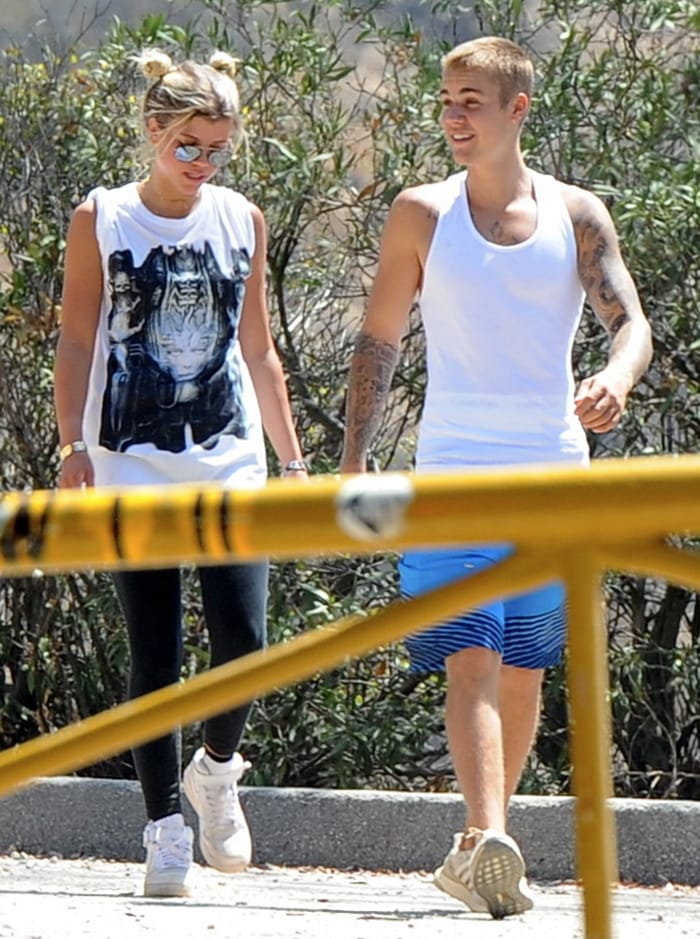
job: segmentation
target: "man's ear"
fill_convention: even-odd
[[[527,115],[530,107],[530,98],[526,93],[520,92],[514,97],[511,107],[511,113],[513,117],[517,119],[519,123],[522,123]]]

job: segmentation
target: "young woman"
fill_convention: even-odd
[[[213,483],[234,487],[263,485],[267,476],[263,427],[288,477],[305,478],[306,471],[290,410],[283,371],[272,341],[265,292],[266,234],[262,212],[241,194],[211,182],[218,170],[230,161],[243,134],[233,58],[217,52],[206,65],[188,61],[176,65],[160,50],[147,50],[138,62],[149,82],[142,104],[143,129],[152,152],[148,176],[115,189],[95,188],[74,212],[67,238],[62,322],[55,368],[55,400],[61,450],[60,487]],[[238,871],[250,862],[250,834],[238,800],[237,783],[248,765],[237,752],[250,704],[206,721],[202,745],[184,772],[184,789],[199,817],[201,852],[209,863],[221,871]],[[131,651],[130,698],[179,680],[182,654],[179,568],[120,572],[113,575],[127,624]],[[187,895],[193,836],[181,811],[179,736],[173,733],[133,750],[149,821],[143,834],[146,851],[145,895]],[[199,568],[204,613],[209,631],[213,667],[264,646],[268,564],[257,563]]]

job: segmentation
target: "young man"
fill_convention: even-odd
[[[412,302],[418,297],[426,336],[428,382],[416,456],[416,471],[437,472],[498,465],[556,462],[587,465],[586,429],[599,433],[613,429],[621,419],[627,396],[651,359],[650,329],[620,252],[614,226],[604,205],[593,194],[533,171],[525,164],[520,145],[521,130],[530,105],[535,70],[525,52],[507,39],[486,37],[458,45],[443,60],[441,125],[461,172],[442,181],[404,190],[395,200],[385,225],[377,274],[352,360],[342,472],[365,472],[367,449],[379,426]],[[446,725],[451,755],[467,809],[466,826],[434,877],[437,885],[475,910],[499,918],[532,908],[521,851],[505,832],[508,802],[515,790],[536,731],[543,669],[559,662],[565,639],[564,596],[560,585],[551,585],[524,596],[465,613],[453,621],[407,639],[413,669],[447,671]],[[469,549],[407,553],[400,565],[402,595],[409,597],[483,568],[509,553],[507,544]],[[574,387],[570,354],[585,298],[611,337],[607,366]]]

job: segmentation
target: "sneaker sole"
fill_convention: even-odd
[[[223,863],[213,854],[209,851],[205,840],[202,835],[200,822],[199,846],[203,856],[208,865],[222,873],[239,873],[245,870],[251,864],[251,859],[241,858],[227,860]],[[183,789],[188,800],[199,816],[200,809],[194,791],[194,784],[190,782],[191,774],[186,770],[183,776]]]
[[[475,891],[471,890],[460,881],[452,877],[444,870],[444,866],[440,866],[434,873],[433,878],[433,882],[436,887],[445,893],[462,902],[473,912],[478,913],[485,913],[490,912],[487,904]]]
[[[508,845],[495,840],[490,840],[485,843],[478,856],[473,874],[474,888],[487,905],[490,914],[495,920],[525,912],[533,907],[533,901],[520,891],[520,882],[525,874],[525,865],[520,855]]]
[[[243,859],[233,862],[229,862],[222,864],[219,860],[215,861],[212,855],[209,854],[204,845],[200,839],[200,846],[203,855],[208,865],[219,872],[229,874],[244,872],[250,865],[250,861]]]
[[[179,898],[191,896],[191,890],[187,885],[180,883],[150,883],[146,882],[144,886],[144,897],[171,898]]]

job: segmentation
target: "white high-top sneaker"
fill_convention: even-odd
[[[241,871],[250,864],[252,850],[250,833],[238,796],[238,781],[250,764],[236,752],[228,763],[218,763],[206,757],[205,751],[202,747],[197,750],[183,775],[183,788],[199,819],[199,841],[203,856],[208,864],[220,871],[230,873]]]
[[[143,843],[146,850],[146,872],[144,886],[144,895],[155,897],[176,897],[189,896],[190,892],[188,877],[192,863],[193,845],[193,833],[191,828],[185,825],[182,814],[177,813],[148,823],[143,831]]]

